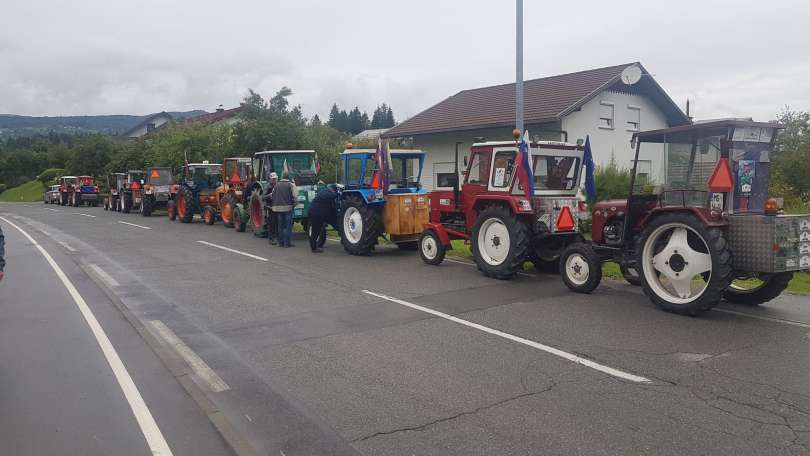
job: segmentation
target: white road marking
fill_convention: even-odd
[[[60,241],[57,242],[61,245],[67,250],[72,253],[78,252],[77,251],[77,250],[68,244],[64,242]]]
[[[44,235],[49,237],[51,236],[49,232],[45,230],[40,228],[39,231],[41,231]]]
[[[248,253],[223,246],[216,244],[200,240],[196,242],[206,245],[226,251],[233,253],[239,254],[247,257],[266,262],[269,261],[268,259]]]
[[[363,289],[363,293],[370,295],[414,309],[472,328],[516,342],[551,354],[621,379],[639,383],[650,383],[651,380],[597,363],[588,359],[560,350],[556,348],[475,323],[441,312],[425,307],[402,300]]]
[[[71,296],[88,325],[104,355],[131,409],[153,455],[171,456],[172,453],[164,437],[125,366],[100,324],[85,301],[60,267],[46,250],[32,237],[18,226],[5,218],[0,217],[4,221],[19,231],[33,244],[46,260],[59,278]]]
[[[760,320],[789,325],[805,328],[810,328],[810,323],[806,323],[798,321],[782,319],[771,317],[755,315],[747,313],[721,308],[714,308],[711,310],[715,311],[729,314],[739,316],[751,318]]]
[[[120,285],[116,280],[97,265],[95,264],[89,264],[89,266],[108,286],[112,288],[120,286]]]
[[[118,221],[118,223],[132,226],[137,227],[142,229],[151,230],[152,228],[128,222],[122,221]]]
[[[25,204],[23,204],[24,207],[33,208],[33,206]]]
[[[186,361],[195,373],[213,392],[222,392],[230,389],[226,382],[220,377],[168,327],[161,320],[152,320],[148,322],[165,342],[175,349],[180,356]]]
[[[62,212],[62,210],[59,210],[51,208],[47,208],[45,209],[50,211],[57,212]]]
[[[450,258],[445,258],[445,261],[461,264],[469,266],[476,266],[476,263],[460,260],[458,260]],[[519,272],[516,274],[523,276],[530,277],[534,277],[537,275],[524,272]]]
[[[87,217],[96,218],[96,217],[97,216],[88,214],[82,213],[74,213],[77,215],[83,216]]]

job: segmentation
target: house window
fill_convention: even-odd
[[[599,107],[600,111],[599,128],[606,129],[614,129],[614,103],[611,102],[601,101]]]
[[[640,131],[640,107],[628,105],[628,110],[627,131],[635,132]]]

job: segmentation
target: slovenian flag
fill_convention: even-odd
[[[517,164],[517,170],[519,181],[523,183],[526,196],[531,197],[534,193],[534,179],[529,142],[529,134],[527,130],[518,145]]]

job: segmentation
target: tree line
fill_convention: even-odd
[[[354,135],[368,129],[379,129],[390,128],[395,125],[395,120],[392,108],[385,103],[377,106],[370,119],[365,111],[361,112],[357,106],[356,106],[348,112],[340,109],[336,103],[331,108],[327,125],[339,131]]]
[[[323,179],[328,182],[335,181],[340,153],[349,139],[349,135],[330,126],[321,124],[314,116],[310,121],[304,117],[299,106],[290,106],[288,99],[293,91],[284,87],[267,100],[251,89],[244,99],[240,121],[232,125],[221,123],[207,124],[177,122],[136,140],[122,141],[113,137],[97,134],[75,136],[51,134],[30,138],[7,139],[0,144],[0,185],[11,188],[42,176],[48,179],[57,174],[80,175],[94,175],[101,181],[106,174],[147,167],[151,165],[181,167],[186,158],[191,162],[207,160],[216,163],[227,157],[248,157],[258,151],[277,149],[312,149],[317,151],[322,168]]]

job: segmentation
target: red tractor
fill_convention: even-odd
[[[225,158],[222,167],[222,183],[217,189],[217,197],[219,213],[225,227],[232,227],[240,232],[244,232],[246,227],[249,216],[245,206],[249,200],[253,174],[252,169],[252,158]]]
[[[578,194],[584,150],[582,146],[558,142],[544,141],[529,143],[525,152],[519,152],[519,143],[514,141],[476,143],[472,147],[469,161],[465,160],[464,182],[460,189],[457,178],[445,183],[450,189],[436,189],[430,193],[430,220],[420,238],[419,247],[421,257],[426,263],[435,265],[441,263],[447,249],[452,248],[451,239],[461,239],[471,243],[474,260],[478,267],[485,275],[500,279],[510,279],[520,271],[526,261],[532,261],[538,270],[553,271],[558,270],[559,256],[566,246],[579,240],[578,213],[580,209]],[[458,176],[458,143],[456,143],[455,175]],[[531,167],[533,172],[521,172],[520,167]],[[531,195],[526,189],[533,188]]]
[[[616,261],[629,282],[642,286],[646,295],[663,310],[692,315],[712,308],[723,298],[736,303],[757,305],[775,298],[787,287],[794,271],[810,268],[810,215],[782,215],[777,200],[768,197],[770,158],[779,124],[730,119],[704,122],[635,134],[635,164],[627,200],[600,201],[593,208],[591,241],[571,244],[560,257],[561,276],[572,291],[587,293],[595,289],[602,278],[601,262]],[[660,164],[659,176],[638,166],[641,159]]]

